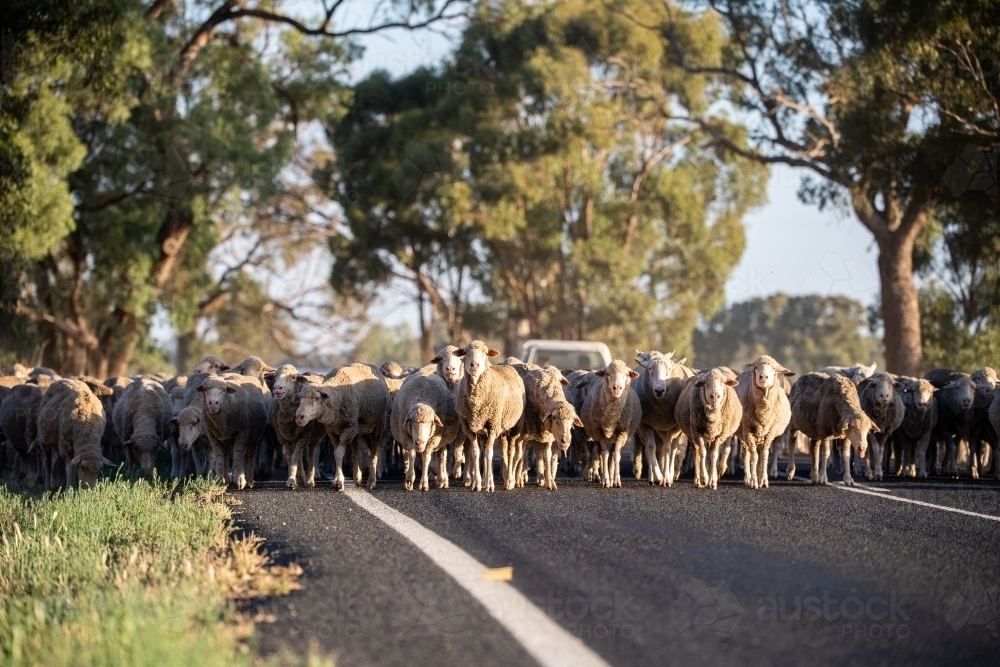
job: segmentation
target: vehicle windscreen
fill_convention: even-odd
[[[600,369],[605,367],[602,356],[596,352],[585,352],[561,350],[554,350],[543,348],[535,348],[532,363],[542,366],[549,364],[564,370],[593,370]]]

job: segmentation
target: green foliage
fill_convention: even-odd
[[[781,293],[765,298],[757,298],[734,304],[721,311],[694,333],[695,355],[693,361],[696,367],[729,366],[738,369],[761,354],[770,354],[787,368],[798,373],[813,371],[829,365],[849,365],[874,361],[883,366],[879,339],[862,332],[867,328],[866,309],[862,304],[842,296],[825,297],[814,295],[791,297]]]
[[[381,324],[374,324],[361,339],[349,355],[352,361],[380,365],[387,361],[394,361],[404,366],[420,367],[427,361],[421,358],[419,346],[419,341],[414,338],[411,328],[405,322],[392,327]]]

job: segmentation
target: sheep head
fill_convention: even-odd
[[[284,364],[275,371],[266,374],[273,378],[273,383],[272,392],[275,399],[281,400],[290,395],[294,395],[297,390],[299,375],[296,368],[289,364]]]
[[[997,375],[994,369],[987,367],[982,367],[973,372],[970,376],[976,387],[975,407],[985,407],[992,403],[997,383]]]
[[[453,386],[462,378],[464,369],[463,361],[462,357],[456,354],[460,349],[450,345],[443,348],[430,362],[439,366],[443,377],[449,385]]]
[[[216,376],[211,376],[196,388],[204,397],[204,406],[207,411],[212,414],[218,414],[221,409],[223,401],[227,395],[235,394],[237,390],[235,386]]]
[[[938,390],[926,379],[912,380],[904,386],[901,391],[914,394],[914,404],[918,413],[923,413],[927,411],[933,398],[933,393]]]
[[[423,453],[435,432],[435,427],[444,427],[442,422],[432,407],[423,403],[417,403],[408,412],[405,419],[405,427],[413,442],[417,453]]]
[[[848,441],[855,451],[857,456],[862,459],[866,456],[868,444],[868,434],[881,432],[878,426],[872,422],[863,412],[847,420],[841,425],[841,430],[843,434],[843,438]]]
[[[195,368],[193,372],[198,373],[218,374],[230,369],[221,359],[213,355],[206,355],[199,364]]]
[[[328,406],[334,399],[334,391],[329,385],[312,385],[305,388],[299,396],[299,406],[296,410],[295,421],[298,426],[304,426],[324,413]]]
[[[94,485],[104,465],[114,465],[111,461],[102,456],[99,451],[95,451],[76,455],[70,462],[71,465],[75,466],[80,485],[85,487],[89,487]]]
[[[166,446],[163,442],[154,435],[150,434],[136,434],[124,443],[125,446],[131,448],[135,457],[138,461],[144,475],[150,475],[154,468],[157,449]]]
[[[606,391],[615,399],[621,398],[629,386],[631,379],[638,377],[638,373],[631,369],[621,360],[614,360],[604,369],[594,371],[595,375],[603,378],[603,383]]]
[[[954,399],[957,405],[963,410],[967,410],[972,407],[975,399],[976,391],[976,386],[970,377],[962,376],[945,387],[952,390]]]
[[[636,361],[645,369],[653,395],[657,398],[662,398],[666,393],[669,378],[676,362],[673,360],[674,350],[665,355],[657,351],[646,353],[636,350]]]
[[[778,375],[784,375],[790,377],[796,374],[786,369],[774,359],[768,355],[762,355],[752,362],[745,364],[746,368],[752,369],[754,385],[761,389],[768,389],[774,386]]]
[[[490,348],[482,341],[478,340],[474,340],[464,348],[455,351],[454,354],[464,359],[464,372],[469,378],[472,385],[476,384],[482,375],[490,365],[489,358],[499,356],[500,352],[496,349]]]
[[[193,405],[187,407],[180,412],[174,421],[178,430],[178,446],[184,451],[189,451],[192,447],[195,441],[202,435],[204,426],[201,409]]]
[[[546,414],[543,420],[545,428],[553,435],[555,442],[563,452],[567,451],[571,443],[572,431],[573,426],[584,427],[571,404],[567,402],[561,402],[557,407]]]
[[[726,392],[726,387],[734,387],[739,385],[738,381],[727,377],[724,371],[718,368],[714,368],[695,381],[694,386],[700,390],[702,395],[702,402],[712,411],[719,409],[723,402]]]

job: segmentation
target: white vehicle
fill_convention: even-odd
[[[525,362],[542,366],[550,364],[562,370],[595,370],[605,368],[612,360],[609,348],[602,342],[546,340],[532,339],[524,342],[517,357]]]

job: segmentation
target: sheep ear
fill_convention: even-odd
[[[872,374],[876,370],[877,366],[877,363],[873,361],[870,367]]]
[[[601,377],[605,376],[605,371],[606,370],[603,369],[594,371],[594,375]]]
[[[729,386],[731,387],[735,387],[739,385],[739,381],[732,379],[727,379],[725,383]]]
[[[573,423],[574,426],[579,427],[583,427],[584,425],[583,423],[578,416],[574,416]]]
[[[699,388],[704,386],[704,379],[700,379],[695,382],[693,386],[695,387],[699,387]]]
[[[679,360],[675,361],[676,364],[682,365],[686,363],[687,362],[687,358],[686,357]]]
[[[176,428],[178,423],[176,418],[171,418],[168,423],[169,427],[172,428]]]
[[[275,371],[276,370],[272,369],[270,371],[266,371],[264,374],[264,379],[266,380],[273,381],[275,378]]]
[[[893,384],[894,389],[898,391],[898,390],[902,390],[906,387],[901,382],[897,381],[896,380]]]
[[[564,377],[560,377],[560,384],[563,385],[568,385],[571,383]]]
[[[437,364],[441,362],[442,361],[442,357],[440,356],[436,356],[430,360],[428,364]]]
[[[70,465],[77,465],[82,460],[82,456],[83,455],[79,454],[73,458],[70,462]]]
[[[264,373],[269,373],[273,374],[276,370],[276,369],[265,364],[262,369]]]
[[[792,377],[796,375],[797,374],[786,369],[784,367],[780,367],[777,372],[784,375],[787,377]]]
[[[546,413],[543,418],[543,422],[548,420],[551,419],[551,418],[553,414],[551,410],[550,412]]]
[[[227,384],[226,391],[229,394],[233,394],[237,391],[236,387]]]
[[[443,427],[443,423],[439,417],[435,414],[434,419],[434,424],[439,427]]]
[[[318,392],[323,399],[328,400],[331,398],[331,394],[326,390],[323,390]]]
[[[870,431],[874,433],[880,433],[881,429],[873,422],[872,421]]]
[[[112,466],[115,464],[114,463],[105,457],[102,456],[102,464],[105,466]]]
[[[157,447],[161,449],[167,450],[170,448],[169,447],[165,441],[160,441],[157,443]]]
[[[628,372],[628,376],[633,379],[638,377],[639,374],[635,371],[633,370],[629,370]]]
[[[466,352],[465,348],[461,348],[454,351],[453,354],[454,356],[463,357],[465,356]]]
[[[200,385],[196,387],[196,391],[200,392],[204,392],[205,390],[205,389],[204,385]]]
[[[298,384],[304,384],[308,381],[306,377],[302,375],[297,375],[296,378],[295,382]]]
[[[495,357],[500,355],[499,351],[493,348],[488,348],[487,352],[487,356],[490,357]]]
[[[669,354],[665,355],[665,358],[668,359],[672,359],[674,354],[675,354],[676,350],[672,350]]]
[[[752,362],[750,363],[746,363],[743,365],[747,368],[753,368],[754,364]]]

